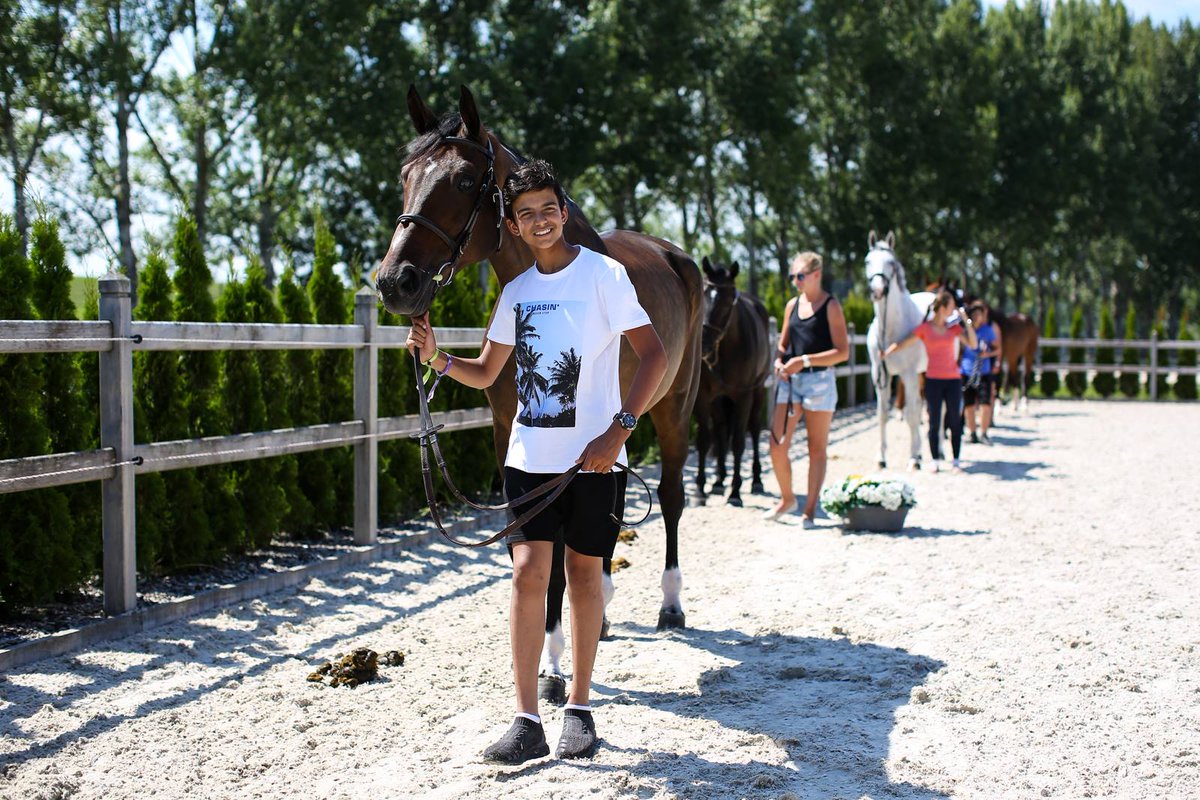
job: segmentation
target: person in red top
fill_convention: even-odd
[[[961,341],[971,348],[977,348],[977,338],[970,319],[963,309],[959,309],[956,321],[949,321],[955,309],[955,296],[944,289],[934,298],[932,319],[923,322],[906,338],[889,346],[883,353],[884,359],[918,340],[923,341],[928,357],[928,367],[926,372],[925,393],[929,418],[929,440],[934,473],[938,471],[941,459],[942,406],[946,408],[946,425],[951,433],[952,457],[952,471],[961,472],[959,460],[962,437],[962,386],[958,363],[957,345]]]

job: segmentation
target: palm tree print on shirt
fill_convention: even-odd
[[[515,313],[517,388],[520,405],[517,421],[528,427],[574,427],[576,419],[577,395],[582,359],[573,340],[578,337],[578,330],[571,320],[574,303],[531,302],[516,304]],[[534,349],[533,341],[542,340],[569,345],[550,366],[543,366],[544,353]]]

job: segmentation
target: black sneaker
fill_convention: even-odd
[[[976,432],[972,431],[970,434],[970,440],[969,438],[970,443],[975,444],[980,443],[980,439]]]
[[[510,728],[503,737],[484,751],[483,757],[486,762],[514,765],[520,764],[531,759],[547,756],[550,751],[544,733],[543,726],[523,717],[517,717]]]
[[[590,758],[595,754],[599,742],[591,712],[578,709],[565,709],[562,733],[556,749],[556,757],[561,759]]]
[[[984,433],[981,438],[982,443],[986,445],[991,446],[993,443],[988,435]]]

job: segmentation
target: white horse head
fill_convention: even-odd
[[[878,239],[873,229],[868,236],[869,249],[865,259],[865,267],[867,283],[873,301],[880,302],[891,292],[894,283],[901,293],[907,294],[907,290],[904,269],[894,252],[895,240],[894,232],[889,231],[885,239]]]

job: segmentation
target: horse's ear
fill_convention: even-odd
[[[873,249],[875,244],[877,240],[877,235],[875,230],[871,229],[868,236],[868,249]]]
[[[436,129],[438,123],[435,116],[425,103],[419,94],[414,84],[410,84],[407,95],[407,104],[410,116],[416,132],[420,135]]]
[[[482,129],[482,125],[474,97],[470,91],[464,84],[460,86],[460,113],[462,117],[466,133],[466,137],[473,140],[479,140]]]
[[[701,267],[704,273],[711,279],[713,272],[713,268],[709,257],[706,255],[702,257]]]
[[[729,269],[729,277],[731,281],[735,279],[739,272],[740,267],[738,262],[734,261]]]
[[[895,236],[893,231],[889,231],[887,235],[885,240],[889,248],[889,249],[895,250]]]

